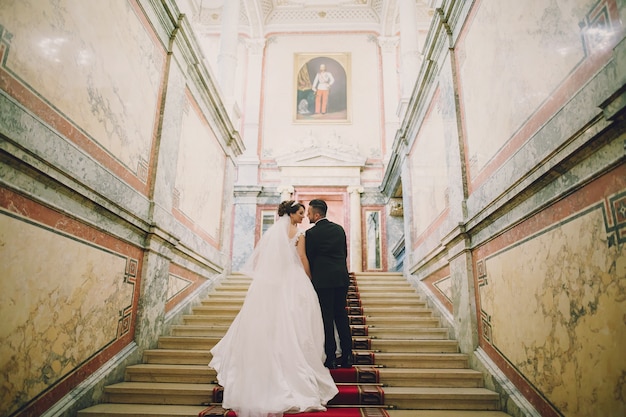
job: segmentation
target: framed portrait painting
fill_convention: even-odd
[[[296,53],[294,60],[294,88],[295,92],[294,107],[294,121],[306,123],[349,123],[351,110],[350,101],[350,53],[344,53]]]

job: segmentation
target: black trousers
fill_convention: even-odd
[[[336,343],[334,330],[336,325],[339,338],[342,355],[350,354],[352,350],[352,339],[348,315],[346,309],[347,302],[346,301],[348,287],[342,287],[338,288],[326,288],[316,289],[320,303],[325,335],[325,351],[327,359],[334,359],[336,354]]]

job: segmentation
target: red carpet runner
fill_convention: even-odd
[[[350,320],[353,339],[353,353],[355,366],[352,368],[331,370],[331,374],[339,389],[339,393],[329,402],[327,412],[311,412],[291,414],[285,416],[310,417],[390,417],[384,408],[384,393],[379,380],[379,373],[376,367],[374,354],[371,350],[371,340],[368,336],[368,330],[355,278],[351,273],[351,283],[347,298],[347,308]],[[237,417],[235,412],[223,409],[220,405],[212,405],[199,413],[198,417]],[[223,388],[218,386],[213,392],[212,404],[221,404],[223,396]]]

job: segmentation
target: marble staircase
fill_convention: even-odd
[[[385,404],[391,417],[419,416],[424,417],[506,417],[500,410],[498,394],[484,388],[482,374],[469,368],[467,355],[460,353],[457,342],[448,337],[448,331],[401,274],[381,273],[377,274],[357,274],[356,278],[365,324],[353,326],[356,353],[362,353],[374,358],[374,362],[359,366],[375,367],[379,372],[384,391]],[[218,342],[239,310],[250,282],[246,276],[235,274],[228,277],[190,314],[183,317],[183,323],[172,327],[170,334],[160,337],[157,348],[145,351],[143,363],[127,367],[125,381],[105,387],[106,402],[80,411],[78,417],[197,416],[207,405],[216,386],[216,374],[207,365],[211,358],[209,350]]]

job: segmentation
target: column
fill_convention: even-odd
[[[236,186],[234,192],[235,196],[233,241],[232,248],[232,271],[238,271],[243,265],[253,251],[255,243],[255,231],[257,220],[257,199],[262,190],[261,186],[238,187]]]
[[[237,53],[240,1],[224,1],[221,19],[220,48],[217,59],[219,85],[224,95],[224,101],[229,114],[235,109],[234,89],[237,64]]]
[[[350,186],[347,190],[350,196],[350,233],[349,240],[350,244],[349,268],[350,272],[362,272],[362,218],[360,197],[364,190],[363,186]]]
[[[414,0],[398,0],[398,6],[400,26],[401,84],[401,102],[398,111],[398,115],[402,120],[418,75],[420,60],[420,53],[418,44],[417,21],[417,12]]]
[[[399,37],[379,37],[378,40],[381,55],[384,109],[384,118],[385,146],[383,158],[385,162],[388,162],[391,153],[391,149],[396,132],[399,126],[399,120],[396,111],[399,100],[398,87],[398,70],[396,60],[397,48],[399,41]]]
[[[281,202],[283,201],[287,201],[292,199],[292,196],[295,190],[293,186],[289,185],[282,185],[278,187],[277,188],[277,192],[279,192],[281,196]]]
[[[466,353],[474,352],[478,345],[478,317],[476,309],[476,303],[472,257],[469,239],[465,237],[457,240],[457,236],[450,237],[455,241],[451,242],[444,242],[449,248],[448,257],[450,268],[450,277],[452,281],[452,301],[453,307],[455,335],[461,352]]]
[[[244,153],[238,158],[238,176],[237,183],[243,185],[255,185],[258,181],[258,170],[260,161],[257,153],[260,123],[259,118],[261,98],[262,71],[263,55],[266,41],[262,38],[246,40],[245,44],[247,48],[248,58],[246,77],[246,87],[244,108],[245,120],[242,130],[242,138],[244,143],[245,149]]]

